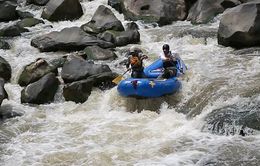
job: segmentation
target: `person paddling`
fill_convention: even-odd
[[[181,60],[178,54],[176,53],[172,53],[168,44],[164,44],[162,48],[163,52],[163,53],[160,54],[160,57],[163,62],[163,68],[164,70],[162,74],[158,77],[159,79],[164,78],[168,79],[168,78],[172,77],[177,76],[177,68],[178,60]],[[182,66],[181,69],[179,70],[182,70]]]
[[[147,55],[143,55],[141,50],[133,46],[132,46],[129,51],[130,56],[129,57],[126,64],[127,70],[132,70],[131,77],[134,78],[142,78],[144,77],[143,70],[144,69],[143,64],[143,60],[148,58],[148,56]]]

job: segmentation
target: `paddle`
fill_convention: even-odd
[[[130,68],[126,70],[123,74],[118,76],[114,79],[111,81],[116,84],[117,84],[121,81],[123,77],[131,68]]]

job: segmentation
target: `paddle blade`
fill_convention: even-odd
[[[123,75],[120,75],[113,80],[111,81],[116,84],[117,84],[123,79]]]

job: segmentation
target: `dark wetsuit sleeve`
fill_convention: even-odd
[[[130,56],[127,60],[126,65],[127,68],[129,68],[130,64]]]

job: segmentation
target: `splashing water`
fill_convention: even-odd
[[[168,26],[151,28],[139,21],[141,40],[140,46],[149,57],[145,63],[147,65],[153,62],[161,51],[161,46],[168,42],[172,50],[178,52],[187,65],[189,70],[185,77],[181,78],[183,88],[178,94],[157,99],[140,100],[123,98],[118,95],[116,88],[105,91],[94,89],[87,101],[81,105],[59,99],[50,104],[35,106],[20,104],[20,92],[22,88],[17,85],[17,77],[24,66],[40,57],[51,59],[62,56],[62,52],[41,53],[35,48],[30,46],[30,42],[33,37],[56,30],[60,30],[66,27],[79,26],[89,21],[99,5],[107,5],[107,1],[103,0],[88,1],[84,0],[81,3],[85,13],[79,20],[51,23],[45,20],[46,24],[33,27],[30,31],[10,41],[13,46],[11,50],[0,50],[0,54],[11,64],[13,72],[12,80],[5,87],[9,95],[9,100],[4,100],[3,105],[8,105],[13,110],[24,113],[23,116],[4,121],[0,126],[0,165],[133,165],[137,166],[152,165],[260,165],[260,141],[258,132],[243,138],[237,134],[224,136],[201,130],[205,124],[205,117],[214,110],[239,103],[244,103],[252,99],[260,103],[259,88],[260,71],[259,56],[252,56],[236,55],[232,53],[233,48],[218,46],[216,36],[218,20],[212,24],[194,26],[187,22],[176,22]],[[132,45],[116,48],[119,58],[108,64],[112,69],[119,72],[123,71],[124,66],[118,66],[118,62],[124,59],[124,55],[119,55],[120,51]],[[27,6],[20,7],[28,10],[39,18],[41,10],[35,10]],[[127,23],[123,16],[110,7],[123,24]]]

